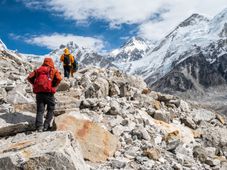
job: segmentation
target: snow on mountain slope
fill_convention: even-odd
[[[113,61],[117,63],[126,62],[134,61],[139,59],[143,57],[148,50],[151,49],[150,44],[149,44],[143,39],[139,37],[133,37],[118,49],[113,50],[110,54],[111,57]]]
[[[79,66],[80,68],[85,66],[86,65],[90,65],[107,68],[112,67],[117,67],[108,60],[103,56],[92,50],[87,48],[80,47],[76,44],[73,42],[69,42],[69,43],[65,45],[61,45],[59,48],[54,50],[48,54],[41,56],[26,54],[22,54],[26,56],[27,56],[27,60],[31,62],[32,60],[32,62],[36,61],[39,65],[41,61],[42,62],[45,57],[50,57],[54,60],[55,64],[55,65],[58,69],[62,70],[62,64],[60,61],[60,56],[64,53],[64,49],[67,48],[68,48],[70,52],[75,58],[79,63]]]
[[[3,51],[7,49],[6,45],[3,43],[1,39],[0,40],[0,51]]]
[[[226,9],[209,21],[208,19],[203,16],[196,14],[194,14],[190,17],[184,21],[174,30],[162,40],[158,46],[148,52],[146,56],[139,60],[132,63],[130,73],[134,74],[138,74],[143,76],[149,85],[150,85],[164,76],[173,69],[173,67],[180,63],[186,59],[191,56],[195,56],[199,53],[203,53],[207,56],[206,60],[210,62],[214,62],[216,58],[226,53],[226,45],[219,45],[224,38],[226,39],[226,34],[223,36],[221,33],[226,31],[226,14],[227,16]],[[215,49],[215,55],[212,55],[212,48]]]

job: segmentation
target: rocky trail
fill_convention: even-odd
[[[141,78],[127,75],[116,69],[107,69],[95,67],[87,67],[78,71],[75,78],[63,80],[58,88],[55,96],[57,104],[55,113],[54,130],[40,133],[34,131],[35,111],[36,113],[35,97],[29,84],[26,80],[27,73],[32,70],[32,65],[15,56],[6,56],[1,54],[0,61],[0,170],[45,170],[49,169],[58,170],[79,170],[94,169],[106,170],[110,169],[167,170],[195,170],[199,169],[214,170],[227,170],[227,134],[226,117],[207,109],[203,108],[195,103],[189,103],[177,97],[152,91],[147,86]]]

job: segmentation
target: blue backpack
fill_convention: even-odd
[[[78,62],[79,61],[75,60],[75,56],[74,58],[74,62],[72,63],[72,67],[74,71],[77,71],[78,69]]]

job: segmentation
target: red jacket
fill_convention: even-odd
[[[55,87],[57,87],[62,79],[62,78],[58,70],[54,67],[54,63],[52,59],[53,58],[45,58],[43,63],[42,66],[35,70],[31,73],[29,75],[27,78],[28,81],[33,85],[33,89],[34,93],[45,92],[54,93],[56,92]],[[46,72],[48,71],[48,75],[51,80],[51,85],[48,86],[52,86],[48,88],[50,89],[44,90],[43,89],[41,90],[37,89],[35,82],[36,83],[37,83],[36,79],[39,73],[42,72]]]

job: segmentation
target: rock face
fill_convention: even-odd
[[[101,127],[97,124],[87,120],[80,120],[70,115],[62,115],[56,118],[56,126],[58,131],[71,131],[76,139],[78,140],[82,149],[82,151],[84,158],[93,162],[98,162],[105,161],[108,157],[113,156],[113,155],[117,148],[118,143],[118,139],[107,131]]]
[[[2,170],[6,170],[13,169],[17,170],[22,169],[26,170],[35,169],[52,169],[59,170],[66,169],[75,170],[88,169],[88,168],[83,159],[78,143],[75,142],[71,134],[66,132],[47,132],[45,133],[40,133],[36,134],[36,133],[29,135],[17,135],[13,137],[0,141],[0,166]]]

